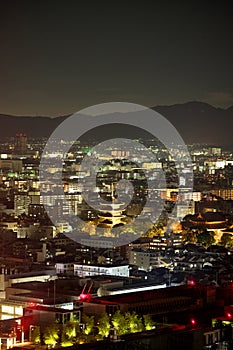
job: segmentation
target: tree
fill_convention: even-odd
[[[196,232],[195,232],[191,229],[186,229],[182,231],[182,234],[184,242],[195,244],[197,243],[197,236]]]
[[[117,335],[121,335],[129,333],[128,332],[128,323],[123,314],[122,314],[119,309],[118,311],[116,311],[111,320],[114,327],[116,329]]]
[[[74,323],[68,322],[63,328],[61,343],[61,345],[65,347],[66,346],[72,346],[76,336],[76,328]]]
[[[128,329],[130,333],[142,332],[144,327],[143,326],[142,319],[137,315],[135,311],[131,312],[133,313],[128,312],[125,314],[125,318],[128,324]]]
[[[95,324],[94,321],[94,316],[90,316],[90,317],[86,315],[84,315],[84,320],[85,326],[84,333],[87,335],[91,334],[92,330],[93,332],[94,324]]]
[[[75,323],[69,322],[64,326],[64,332],[67,336],[70,339],[75,337],[76,335],[76,330]]]
[[[43,339],[44,338],[45,345],[51,345],[53,347],[58,343],[60,330],[58,325],[56,324],[52,324],[45,328]]]
[[[34,326],[32,330],[31,331],[31,335],[30,340],[35,344],[40,344],[41,339],[40,328],[39,326]]]
[[[206,231],[206,230],[202,232],[198,235],[197,240],[198,243],[204,245],[202,246],[208,247],[213,244],[215,243],[214,232],[212,231]]]
[[[104,313],[99,320],[99,326],[98,324],[99,331],[99,335],[104,338],[104,337],[108,337],[110,330],[111,327],[109,317],[106,313]]]
[[[151,318],[151,316],[149,315],[144,315],[143,317],[145,329],[147,330],[151,330],[155,328],[155,324]]]
[[[221,243],[220,241],[221,245],[222,245],[227,248],[228,247],[233,247],[233,235],[228,233],[223,233],[223,234],[221,238]]]
[[[148,230],[146,234],[147,237],[152,238],[155,236],[163,236],[164,234],[164,227],[154,226]]]
[[[67,337],[67,336],[63,331],[61,339],[61,343],[62,347],[66,347],[71,346],[73,345],[73,341]]]

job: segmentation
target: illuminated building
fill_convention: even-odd
[[[171,313],[175,313],[192,309],[192,310],[201,308],[200,297],[194,288],[189,288],[185,286],[165,288],[165,285],[152,285],[151,283],[146,285],[141,285],[129,286],[127,291],[127,287],[117,288],[115,295],[113,290],[111,291],[112,295],[108,295],[101,297],[97,297],[93,296],[90,301],[83,302],[83,309],[86,314],[91,315],[99,315],[105,312],[112,314],[118,310],[122,312],[133,311],[139,314],[161,315]]]
[[[22,160],[18,159],[0,159],[0,169],[11,170],[13,172],[21,172],[22,170]]]
[[[59,274],[73,273],[74,276],[84,277],[93,276],[103,275],[110,276],[129,277],[129,266],[127,265],[116,265],[118,266],[110,265],[112,266],[106,265],[89,265],[72,263],[57,263],[56,266],[56,273]]]
[[[114,196],[114,186],[112,183],[111,202],[108,204],[103,204],[102,207],[101,214],[99,214],[98,225],[100,227],[113,228],[114,226],[123,225],[124,221],[125,215],[123,215],[123,211],[121,207],[123,203],[118,203]],[[107,233],[106,231],[106,235],[108,235]]]
[[[27,153],[27,135],[22,133],[20,133],[15,135],[15,142],[14,153],[16,154],[23,155]]]
[[[115,149],[117,150],[113,150],[112,149],[111,154],[113,157],[122,158],[126,158],[130,157],[130,153],[129,151],[121,150]]]
[[[23,315],[23,307],[25,303],[14,301],[9,301],[11,300],[6,301],[6,300],[0,303],[0,319],[3,320],[9,319],[22,317]]]
[[[208,151],[209,155],[217,156],[221,156],[222,150],[220,147],[210,147]]]
[[[150,243],[150,249],[152,249],[160,251],[164,251],[168,249],[168,248],[175,247],[173,248],[180,247],[182,244],[182,235],[180,234],[170,234],[166,233],[165,236],[154,236],[151,242]]]
[[[138,283],[140,284],[136,284],[125,286],[119,286],[121,287],[116,286],[115,288],[99,288],[97,292],[97,295],[100,297],[107,296],[111,296],[115,295],[115,296],[124,294],[137,293],[149,291],[153,291],[158,289],[162,289],[167,287],[166,283],[158,284],[154,284],[150,283],[144,284]]]
[[[130,251],[129,261],[130,265],[138,266],[139,269],[147,271],[151,270],[152,266],[151,265],[151,259],[150,252],[146,250],[138,249],[134,249]]]
[[[209,230],[209,231],[213,231],[215,236],[215,241],[218,242],[220,241],[225,229],[229,228],[229,221],[228,216],[220,212],[216,212],[208,211],[206,212],[193,215],[188,215],[184,218],[183,222],[183,226],[189,228],[193,228],[197,229],[199,228]]]
[[[73,307],[73,304],[71,308],[64,308],[61,304],[61,307],[56,306],[51,306],[33,303],[32,303],[24,310],[24,316],[30,318],[30,323],[37,326],[40,326],[42,332],[46,327],[55,322],[58,324],[63,325],[70,322],[74,321],[79,323],[81,319],[81,310]]]
[[[192,215],[188,215],[185,219],[185,226],[192,227],[204,227],[211,230],[218,229],[222,229],[227,228],[228,224],[228,221],[227,216],[219,212],[204,212],[206,213]]]
[[[31,204],[31,200],[27,193],[21,193],[16,195],[15,194],[14,201],[14,212],[16,216],[20,216],[20,215],[25,213],[27,216],[28,214],[29,205]]]
[[[59,194],[47,193],[49,194],[44,194],[40,196],[40,204],[52,207],[54,212],[54,215],[58,216],[58,215],[62,216],[64,215],[75,214],[75,215],[79,214],[79,206],[81,202],[82,204],[82,196],[79,194],[66,194],[65,197],[65,203],[64,200],[64,195]]]
[[[233,189],[227,188],[229,189],[211,189],[211,194],[215,195],[216,196],[220,197],[224,200],[233,200]]]
[[[120,209],[121,205],[122,204],[113,203],[112,204],[108,204],[104,206],[104,208],[99,216],[99,222],[98,226],[102,227],[111,228],[117,225],[125,224],[123,223],[124,215],[122,214],[122,210]]]

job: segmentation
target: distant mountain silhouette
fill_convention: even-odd
[[[13,136],[17,133],[21,132],[25,133],[29,136],[34,137],[49,137],[53,131],[62,121],[66,119],[67,116],[57,117],[53,118],[49,117],[37,116],[16,116],[6,115],[0,114],[0,122],[2,126],[0,130],[0,137],[8,137]]]
[[[178,130],[186,143],[197,143],[218,144],[233,149],[233,139],[232,135],[233,125],[233,106],[227,109],[216,108],[206,103],[200,102],[187,102],[187,103],[168,106],[157,106],[153,108],[168,119]]]
[[[226,109],[216,108],[206,103],[200,102],[188,102],[186,103],[167,106],[156,106],[152,108],[157,111],[169,120],[177,129],[187,144],[188,143],[204,143],[221,145],[233,149],[233,106]],[[0,122],[2,126],[0,130],[0,138],[14,136],[15,133],[22,132],[27,134],[32,137],[49,137],[53,131],[62,121],[66,119],[68,115],[52,118],[48,117],[28,116],[13,116],[0,114]]]

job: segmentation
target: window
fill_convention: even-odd
[[[62,324],[62,314],[58,313],[56,313],[55,319],[56,323],[61,324]]]

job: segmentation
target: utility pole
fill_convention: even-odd
[[[54,303],[54,307],[55,307],[56,301],[56,285],[55,281],[56,281],[54,277],[54,286],[53,290],[54,288],[53,293],[53,297],[54,301],[53,299]]]
[[[168,275],[169,281],[169,287],[171,287],[171,279],[170,268],[169,271]]]

